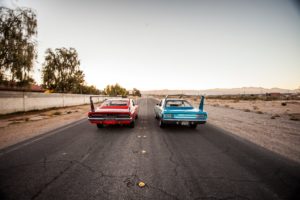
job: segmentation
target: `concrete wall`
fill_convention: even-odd
[[[26,92],[4,91],[0,91],[0,114],[6,114],[16,112],[21,112],[33,110],[38,110],[47,108],[60,107],[71,106],[75,105],[88,104],[90,95],[72,94],[62,94],[54,93],[50,94],[42,93]],[[97,98],[92,100],[97,103]],[[104,98],[100,97],[98,100],[102,100]]]

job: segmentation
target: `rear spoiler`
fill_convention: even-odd
[[[98,97],[99,98],[100,97],[104,98],[102,97],[109,97],[106,95],[92,95],[94,96],[90,96],[90,100],[91,112],[94,112],[95,110],[93,99],[93,98]]]
[[[194,95],[186,95],[182,94],[179,94],[175,95],[168,95],[164,98],[166,99],[172,97],[180,97],[178,98],[187,97],[191,97]],[[199,106],[199,110],[203,111],[204,105],[204,101],[205,97],[203,96],[201,96],[201,98]]]
[[[93,98],[98,98],[98,102],[99,100],[100,96],[102,98],[101,100],[105,101],[106,99],[111,98],[123,98],[123,96],[119,95],[115,96],[101,95],[92,95],[91,97],[90,95],[90,100],[91,112],[95,112],[95,108],[93,100]]]
[[[165,99],[173,97],[183,98],[184,97],[192,97],[192,95],[178,94],[175,94],[171,95],[167,95],[165,98]]]

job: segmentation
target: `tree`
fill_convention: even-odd
[[[123,96],[127,96],[129,93],[126,89],[122,87],[117,83],[114,85],[107,85],[105,89],[104,88],[104,93],[107,95],[112,96],[116,96],[120,95]]]
[[[11,9],[3,7],[0,7],[0,83],[8,83],[9,82],[18,86],[26,86],[34,82],[30,74],[33,68],[34,63],[37,57],[35,37],[37,36],[37,22],[36,15],[34,11],[28,8],[23,8]]]
[[[139,90],[135,88],[133,88],[132,94],[133,96],[137,96],[141,97],[141,93],[140,90]]]
[[[93,85],[89,86],[85,85],[82,87],[82,94],[93,94],[97,95],[101,94],[101,91],[94,86]]]
[[[82,70],[80,70],[80,63],[76,49],[72,48],[68,49],[64,48],[58,48],[53,51],[51,48],[46,50],[45,62],[43,63],[42,74],[43,86],[46,88],[55,92],[70,93],[82,93],[82,90],[84,82],[84,74]]]

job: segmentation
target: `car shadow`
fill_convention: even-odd
[[[185,126],[173,124],[169,124],[171,125],[168,125],[163,128],[158,127],[158,128],[161,132],[173,134],[198,134],[201,129],[201,127],[198,127],[194,129],[189,127],[190,126]]]

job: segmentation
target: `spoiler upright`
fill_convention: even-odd
[[[200,105],[199,106],[199,110],[203,111],[204,105],[204,98],[206,97],[202,96],[201,95]]]

